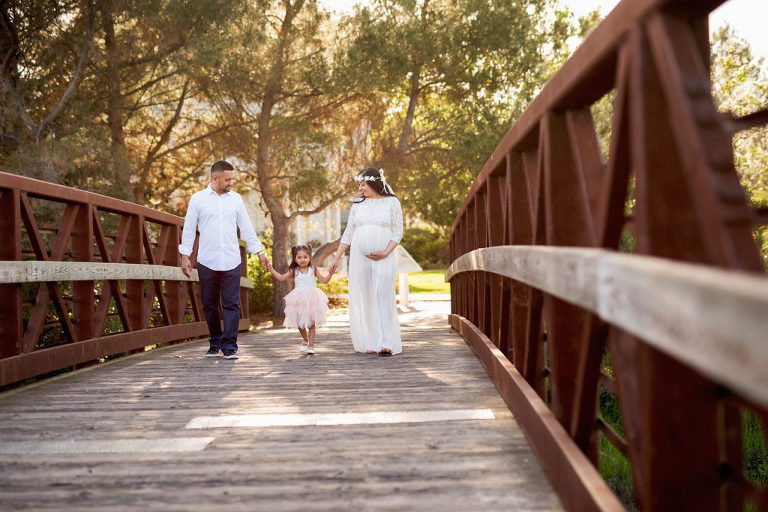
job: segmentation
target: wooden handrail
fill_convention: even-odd
[[[708,14],[724,0],[624,0],[603,20],[547,84],[497,146],[465,198],[454,223],[450,243],[451,322],[473,347],[522,424],[567,509],[612,509],[595,498],[594,479],[581,477],[600,466],[601,442],[616,442],[631,464],[635,497],[641,510],[742,510],[748,499],[765,501],[766,490],[755,487],[746,476],[741,418],[748,413],[767,422],[765,272],[751,230],[765,216],[750,207],[734,166],[731,137],[734,130],[766,124],[764,112],[736,122],[717,111],[712,99],[709,69]],[[591,110],[595,101],[615,91],[607,160],[603,157]],[[536,392],[570,437],[535,435],[541,423],[526,391]],[[598,396],[608,393],[620,405],[622,431],[600,428]],[[586,468],[564,455],[575,445],[595,467]],[[613,378],[607,380],[602,369],[608,367]]]
[[[456,259],[445,273],[447,281],[464,272],[489,272],[524,283],[596,314],[603,320],[634,335],[754,402],[768,408],[768,342],[768,277],[759,276],[645,256],[631,255],[603,249],[537,246],[499,246],[475,250]]]
[[[156,265],[112,263],[70,262],[47,261],[43,262],[33,261],[0,261],[0,284],[69,281],[137,280],[153,280],[191,282],[199,282],[198,272],[194,268],[190,277],[185,276],[180,267]],[[241,276],[240,286],[246,288],[254,288],[253,280]]]

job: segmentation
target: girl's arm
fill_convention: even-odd
[[[274,270],[274,268],[270,265],[269,269],[272,274],[276,280],[283,282],[291,278],[291,274],[290,270],[283,274],[281,274]]]
[[[320,271],[316,266],[314,269],[316,278],[323,284],[327,284],[330,280],[332,278],[332,274],[330,272],[324,276],[322,271]]]

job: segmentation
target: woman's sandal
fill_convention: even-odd
[[[385,348],[378,352],[379,357],[380,356],[383,356],[388,357],[393,355],[391,350],[387,348]]]
[[[369,350],[365,352],[368,354],[376,354],[377,352],[373,350]]]

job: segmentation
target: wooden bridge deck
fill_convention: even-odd
[[[391,358],[352,353],[345,316],[333,316],[331,324],[319,332],[315,357],[298,354],[298,335],[291,330],[265,329],[240,336],[240,360],[204,359],[205,341],[183,344],[134,356],[0,395],[0,509],[5,510],[261,510],[562,510],[560,503],[520,429],[473,353],[446,323],[447,303],[414,303],[402,314],[404,354]],[[207,422],[220,421],[220,426],[202,429]]]

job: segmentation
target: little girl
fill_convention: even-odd
[[[291,253],[291,261],[288,272],[281,274],[277,273],[273,268],[269,268],[275,279],[282,282],[294,278],[295,288],[285,296],[285,326],[297,327],[303,339],[300,349],[300,353],[315,354],[314,343],[317,326],[325,325],[328,308],[328,298],[316,285],[317,280],[324,284],[328,283],[332,276],[332,273],[324,275],[311,265],[311,244],[292,246]]]

